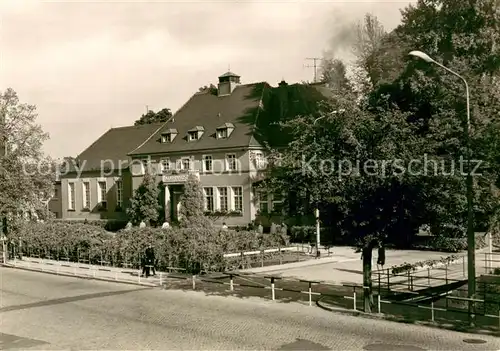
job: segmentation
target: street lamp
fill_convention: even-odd
[[[316,205],[315,213],[316,225],[316,257],[319,257],[320,236],[320,219],[319,206],[318,201]],[[345,112],[345,109],[338,109],[340,110],[335,110],[330,113],[331,114],[324,115],[315,119],[313,123],[314,127],[318,121],[326,117],[337,114],[337,113],[341,113]],[[315,140],[316,142],[316,137]]]
[[[473,182],[470,164],[471,159],[470,136],[470,131],[471,127],[470,118],[469,89],[467,81],[462,76],[433,59],[422,51],[411,51],[409,55],[419,58],[429,63],[435,64],[449,72],[462,80],[465,86],[466,92],[466,105],[467,119],[466,132],[467,154],[467,166],[468,170],[466,178],[467,204],[468,211],[467,228],[468,254],[468,294],[469,298],[473,298],[475,294],[476,288],[475,253],[475,232],[473,222]]]

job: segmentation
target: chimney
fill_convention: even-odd
[[[240,84],[240,76],[237,75],[229,71],[224,74],[220,76],[219,75],[218,92],[218,96],[224,96],[229,95],[233,92],[236,87],[236,86]]]
[[[283,78],[282,80],[279,84],[278,83],[279,87],[284,87],[288,85],[288,84]]]

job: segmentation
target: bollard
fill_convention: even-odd
[[[272,298],[273,302],[275,299],[275,288],[274,279],[275,278],[271,277],[271,284]]]
[[[465,256],[462,256],[463,266],[463,276],[465,277],[466,276],[465,273]]]
[[[196,286],[196,275],[193,275],[192,278],[192,289],[195,290]]]
[[[162,273],[161,271],[159,275],[160,277],[160,283],[159,281],[160,285],[161,286],[163,282],[162,276]]]
[[[309,296],[309,306],[312,306],[312,285],[311,287],[312,283],[310,281],[309,283],[309,290],[308,288]]]
[[[435,302],[431,301],[431,320],[433,323],[435,319],[434,312],[434,303]]]
[[[378,273],[378,292],[380,296],[381,288],[381,275],[379,270]]]
[[[353,303],[354,311],[358,310],[357,309],[356,298],[356,293],[354,289],[353,295],[353,299],[354,305]]]
[[[387,289],[389,293],[390,291],[390,269],[387,269]]]
[[[380,295],[377,295],[377,301],[378,313],[381,314],[381,300]]]
[[[264,267],[264,250],[262,250],[261,253],[261,267]]]
[[[230,274],[230,291],[233,291],[234,290],[233,281],[233,276],[234,275]]]

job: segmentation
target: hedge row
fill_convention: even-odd
[[[172,228],[165,230],[158,228],[133,228],[115,233],[111,233],[99,226],[88,224],[52,221],[45,223],[39,223],[27,222],[19,226],[13,235],[21,240],[21,249],[24,255],[37,255],[41,257],[49,257],[77,262],[103,263],[118,266],[130,266],[138,268],[143,254],[149,244],[154,245],[160,271],[169,267],[184,268],[187,272],[212,271],[222,271],[235,268],[234,260],[230,263],[222,256],[226,253],[259,250],[281,246],[286,246],[289,242],[289,238],[282,234],[272,235],[249,231],[220,230],[215,228]],[[18,240],[13,241],[17,245]]]

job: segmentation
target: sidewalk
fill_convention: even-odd
[[[36,271],[60,275],[116,282],[147,286],[160,286],[166,282],[167,273],[163,272],[156,272],[157,276],[146,278],[140,276],[140,271],[136,269],[131,269],[87,264],[26,257],[21,260],[17,259],[8,260],[3,266]]]
[[[362,284],[363,278],[363,271],[360,253],[356,253],[353,248],[345,247],[336,247],[331,249],[331,253],[330,257],[309,260],[301,262],[286,264],[279,266],[271,266],[244,270],[244,272],[255,273],[271,273],[278,276],[287,277],[298,279],[309,279],[319,281],[324,281],[335,284]],[[386,250],[386,262],[385,269],[402,264],[406,262],[413,263],[430,259],[435,260],[450,256],[450,253],[427,251],[405,250]],[[432,276],[443,279],[435,279],[434,284],[446,279],[446,275],[451,280],[462,280],[467,273],[467,260],[466,258],[450,266],[448,272],[444,269],[435,269],[431,272]],[[482,256],[484,249],[476,251],[476,269],[477,275],[484,274],[484,266]],[[377,251],[373,251],[372,269],[376,270]],[[425,276],[427,281],[427,270],[419,272],[419,275]],[[455,254],[458,256],[466,255],[466,251]],[[391,276],[391,282],[395,278]]]

